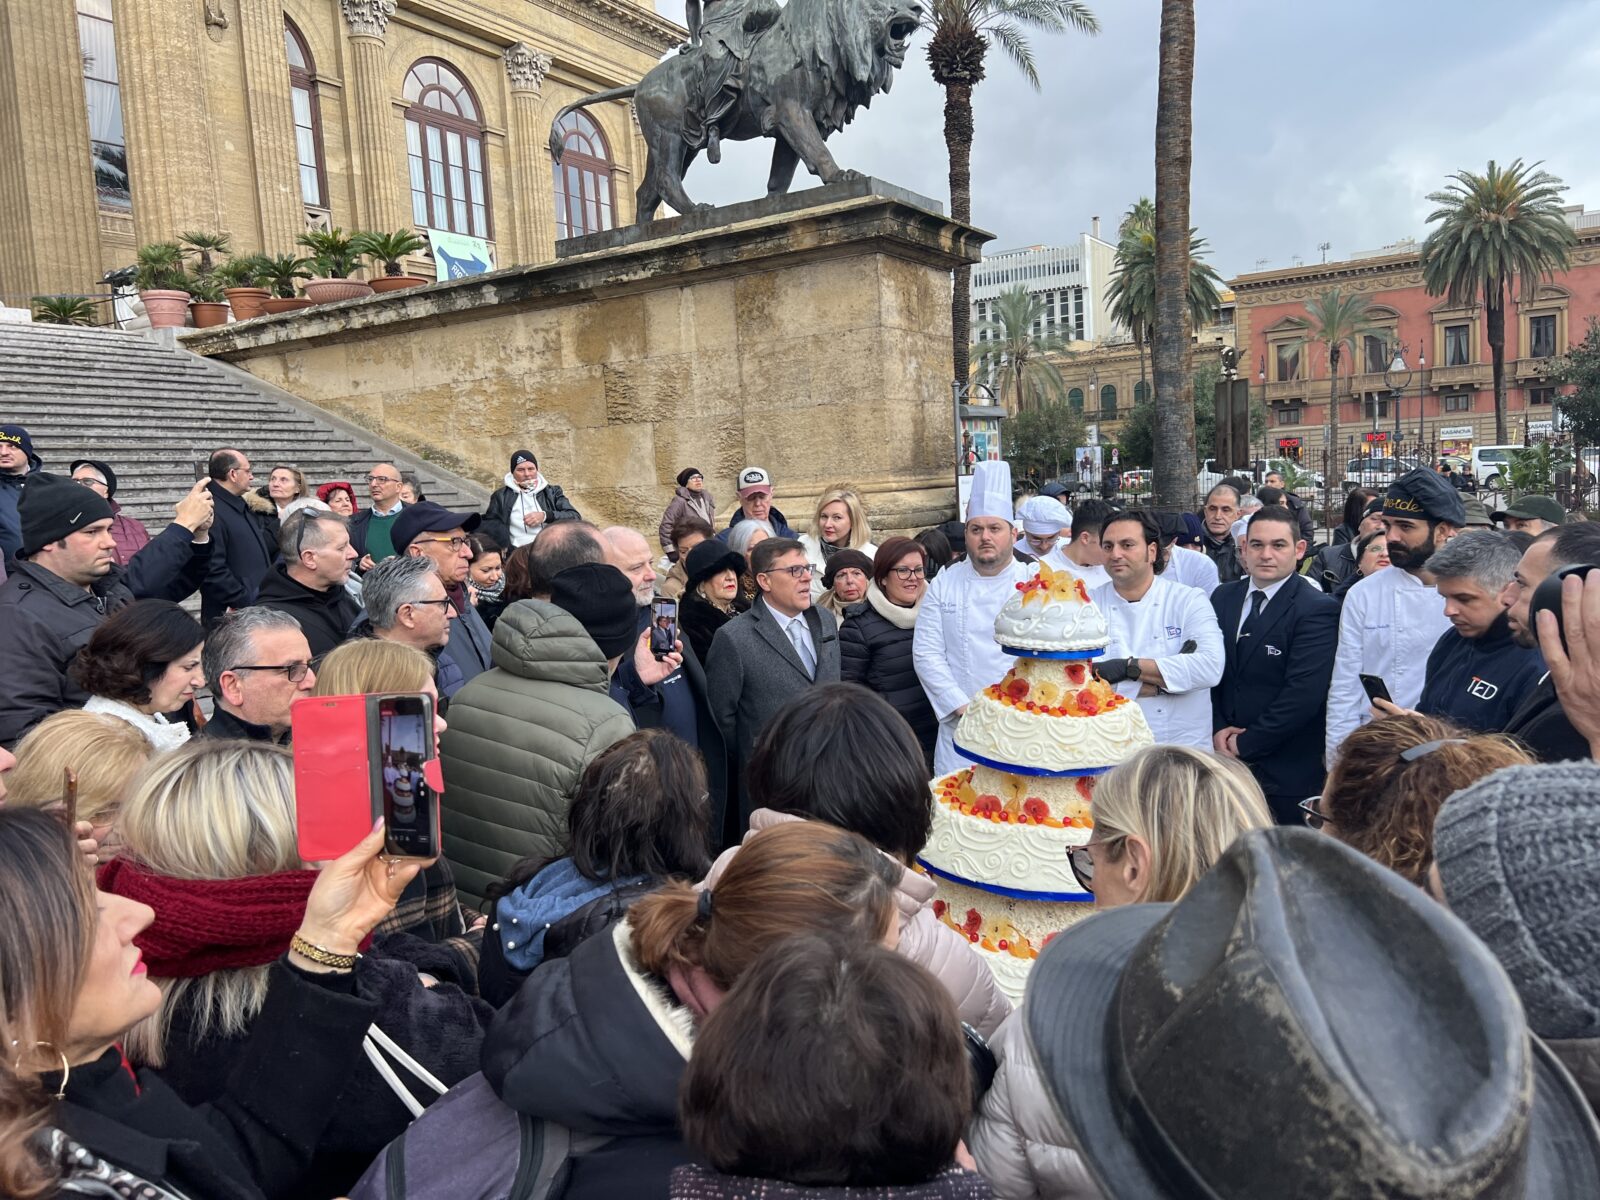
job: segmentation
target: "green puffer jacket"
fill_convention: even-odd
[[[629,713],[608,696],[608,663],[574,616],[547,602],[523,599],[508,606],[495,625],[492,652],[494,667],[470,680],[452,699],[440,748],[445,785],[442,816],[443,849],[453,871],[463,906],[477,910],[487,884],[503,877],[518,859],[532,855],[556,857],[565,851],[567,809],[582,772],[594,757],[635,730]]]

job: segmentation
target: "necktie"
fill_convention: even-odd
[[[801,628],[801,624],[804,618],[802,617],[790,621],[788,628],[788,635],[799,657],[808,677],[814,678],[815,672],[815,661],[809,645],[803,636]]]
[[[1240,643],[1252,636],[1259,621],[1260,615],[1266,599],[1265,592],[1258,590],[1253,590],[1250,595],[1251,610],[1241,626],[1238,636]]]

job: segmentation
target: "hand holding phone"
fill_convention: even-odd
[[[659,661],[674,652],[678,638],[678,627],[677,623],[678,601],[656,595],[651,604],[650,649],[654,658]]]
[[[1368,674],[1360,674],[1359,678],[1369,701],[1383,700],[1393,703],[1392,698],[1385,682],[1380,676]]]

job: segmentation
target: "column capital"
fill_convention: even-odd
[[[396,9],[396,0],[339,0],[351,37],[369,37],[382,40],[385,35],[388,23]]]
[[[534,49],[521,41],[505,48],[503,55],[512,91],[541,93],[542,84],[553,64],[553,59],[548,53]]]

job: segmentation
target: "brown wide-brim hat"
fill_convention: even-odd
[[[1600,1196],[1600,1129],[1572,1079],[1529,1031],[1511,982],[1482,942],[1426,893],[1324,834],[1288,827],[1249,832],[1176,904],[1131,905],[1101,913],[1055,936],[1028,979],[1025,1027],[1045,1082],[1103,1193],[1121,1200],[1260,1200],[1267,1197],[1404,1197],[1408,1200],[1544,1200]]]

